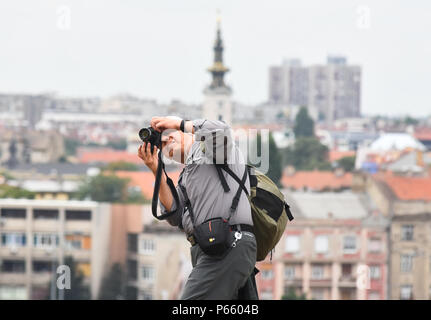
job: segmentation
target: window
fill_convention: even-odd
[[[315,252],[318,253],[326,253],[328,250],[328,237],[326,236],[321,235],[316,237],[314,242],[315,248]]]
[[[52,266],[53,268],[53,263],[50,261],[33,261],[33,271],[34,273],[53,272]]]
[[[25,233],[3,233],[1,238],[1,242],[2,246],[9,247],[24,247],[26,244],[26,237]]]
[[[401,286],[400,295],[400,299],[403,300],[408,300],[412,299],[412,285],[403,285]]]
[[[285,266],[284,273],[285,279],[287,280],[291,280],[295,279],[295,267],[293,266]]]
[[[130,233],[129,232],[127,241],[128,251],[132,253],[137,253],[138,251],[138,235],[133,233]]]
[[[411,272],[412,270],[413,259],[413,255],[411,254],[404,254],[402,255],[401,256],[401,271],[404,272]]]
[[[1,217],[4,218],[8,218],[15,219],[13,218],[21,219],[25,219],[26,217],[26,209],[7,208],[2,208],[1,211]]]
[[[373,279],[380,279],[380,266],[376,265],[373,265],[369,267],[370,274],[370,278]]]
[[[285,245],[286,243],[285,251],[289,253],[294,253],[299,251],[299,237],[297,236],[288,236],[287,235]]]
[[[324,277],[324,269],[323,265],[314,265],[312,266],[311,275],[311,279],[316,280],[323,279]]]
[[[65,214],[66,216],[66,220],[91,220],[91,211],[66,210]]]
[[[378,238],[372,238],[369,240],[368,247],[368,251],[371,252],[375,253],[383,251],[382,250],[382,243],[380,239]]]
[[[402,234],[402,240],[406,241],[410,241],[413,240],[413,236],[414,226],[412,225],[403,225],[402,228],[401,232]]]
[[[154,240],[150,239],[142,239],[141,244],[140,253],[142,254],[149,255],[153,255],[155,252],[156,246]]]
[[[145,281],[153,282],[155,278],[155,269],[151,266],[142,266],[142,279]]]
[[[273,277],[273,271],[271,270],[262,270],[262,279],[265,280],[271,280]]]
[[[25,261],[21,260],[3,260],[1,267],[1,271],[7,273],[25,273]]]
[[[59,238],[57,234],[51,234],[38,233],[34,234],[34,247],[39,248],[53,248],[58,246],[59,244]]]
[[[345,236],[343,240],[343,249],[344,253],[352,253],[356,252],[356,237],[354,236]]]
[[[33,215],[34,219],[58,219],[59,212],[57,211],[59,210],[42,210],[38,209],[33,211]]]
[[[342,264],[341,268],[342,270],[342,277],[351,277],[352,275],[352,264]]]
[[[66,249],[71,250],[75,249],[78,250],[82,250],[80,249],[86,250],[90,250],[91,248],[91,237],[89,236],[74,234],[70,234],[65,236],[65,243]]]

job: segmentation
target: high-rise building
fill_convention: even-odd
[[[361,66],[348,65],[346,57],[334,56],[328,56],[326,65],[303,66],[298,59],[285,60],[281,66],[272,66],[269,70],[269,102],[272,103],[290,106],[306,106],[311,116],[316,120],[320,120],[327,124],[332,124],[335,119],[359,117],[361,105],[360,95],[361,89]]]
[[[232,118],[232,102],[231,100],[232,90],[224,81],[224,74],[230,70],[223,64],[223,50],[224,50],[220,27],[220,20],[217,21],[217,34],[214,46],[214,63],[208,70],[212,75],[212,82],[204,91],[205,96],[203,106],[203,116],[205,119],[216,120],[222,120],[228,124],[231,124]]]

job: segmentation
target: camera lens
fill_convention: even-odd
[[[142,128],[139,132],[139,137],[144,141],[148,141],[149,137],[150,139],[151,133],[151,132],[149,128]]]

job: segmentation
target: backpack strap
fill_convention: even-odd
[[[182,192],[185,199],[185,203],[184,212],[188,210],[189,210],[189,214],[192,222],[193,227],[195,227],[195,219],[194,214],[191,203],[188,196],[185,186],[181,183],[179,182],[178,184]]]
[[[229,192],[230,190],[230,189],[222,172],[222,166],[224,166],[225,165],[221,165],[215,164],[215,167],[217,171],[218,177],[219,175],[219,179],[221,182],[222,186],[224,190],[224,192]]]
[[[231,212],[234,213],[238,205],[240,198],[242,189],[243,191],[244,189],[247,195],[248,195],[247,189],[245,187],[245,183],[247,178],[247,174],[248,172],[246,167],[242,179],[234,198],[232,202],[231,208]],[[230,168],[228,168],[231,172]]]
[[[223,165],[219,166],[225,171],[238,183],[240,187],[247,195],[248,197],[249,193],[245,185],[246,178],[247,174],[249,171],[247,166],[245,166],[245,171],[244,173],[243,180],[240,179],[228,166],[229,165]]]

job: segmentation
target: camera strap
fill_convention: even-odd
[[[176,213],[177,209],[166,213],[159,216],[157,214],[157,209],[159,196],[159,192],[161,183],[162,170],[164,172],[166,177],[167,183],[169,187],[174,198],[176,204],[176,208],[179,208],[179,199],[177,191],[173,182],[169,177],[166,172],[164,163],[162,159],[162,151],[160,150],[158,154],[158,166],[157,170],[152,201],[152,212],[153,216],[159,220],[163,220],[171,216]]]

